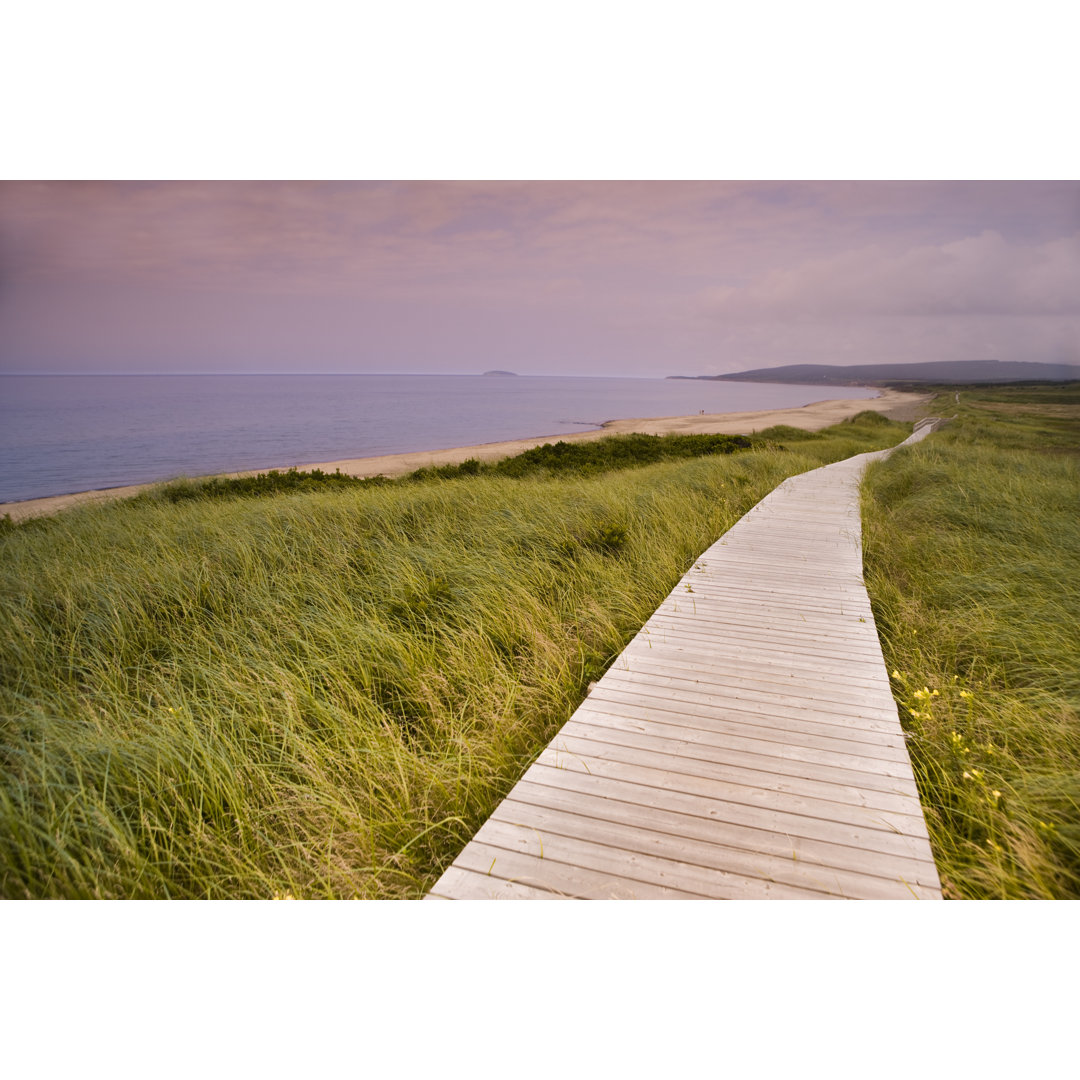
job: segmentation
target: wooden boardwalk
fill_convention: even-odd
[[[859,481],[866,463],[890,451],[857,456],[786,480],[706,551],[593,688],[586,699],[434,886],[426,899],[687,898],[941,898],[941,892],[916,787],[862,577]],[[935,425],[923,423],[907,442],[921,439]]]

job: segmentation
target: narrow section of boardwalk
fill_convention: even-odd
[[[862,455],[786,480],[707,550],[589,693],[587,698],[432,889],[427,899],[512,898],[941,898],[940,888],[914,779],[862,577],[859,481],[866,464],[889,451]],[[908,441],[916,441],[933,428],[924,424]]]

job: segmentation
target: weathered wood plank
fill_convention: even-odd
[[[669,597],[658,607],[658,611],[679,606],[680,610],[687,608],[706,617],[715,612],[720,613],[723,619],[737,619],[749,626],[773,628],[801,633],[821,632],[838,636],[853,635],[861,637],[874,631],[874,625],[867,617],[854,613],[843,614],[839,612],[817,614],[789,606],[771,608],[760,604],[711,601],[696,592],[691,596],[686,595]]]
[[[843,751],[822,749],[816,746],[805,746],[791,739],[786,742],[736,734],[730,731],[715,731],[679,724],[679,716],[672,716],[670,724],[652,715],[647,718],[628,718],[584,707],[575,712],[575,722],[631,733],[656,734],[679,742],[687,753],[696,753],[703,749],[739,751],[788,763],[797,763],[799,769],[815,766],[895,779],[908,779],[912,776],[908,760],[890,760]]]
[[[791,611],[786,618],[768,615],[750,608],[738,608],[705,600],[700,592],[667,598],[657,609],[656,614],[664,613],[692,618],[707,627],[735,627],[770,639],[779,636],[797,641],[808,638],[856,648],[872,645],[876,637],[873,625],[863,615],[836,615],[810,622],[799,612]]]
[[[759,581],[741,574],[738,579],[726,585],[706,581],[692,580],[688,583],[696,589],[700,588],[703,596],[720,600],[726,597],[771,603],[778,603],[804,610],[818,610],[828,612],[842,610],[846,607],[853,610],[870,611],[870,604],[854,590],[833,592],[823,587],[817,590],[802,590],[793,582],[789,584],[772,581],[763,577]]]
[[[476,839],[470,843],[454,865],[486,877],[528,885],[534,881],[543,881],[543,887],[564,898],[615,899],[701,899],[706,897],[686,887],[677,887],[663,883],[672,876],[656,864],[642,874],[640,867],[630,867],[609,851],[588,852],[588,848],[556,843],[554,853],[573,858],[570,863],[554,858],[552,846],[548,846],[545,859],[539,860],[536,855]],[[497,842],[501,837],[495,829],[486,834]],[[606,872],[611,866],[618,866],[620,873]]]
[[[758,658],[751,654],[738,656],[728,650],[711,652],[696,642],[674,640],[668,641],[637,636],[623,651],[616,663],[624,656],[647,658],[654,656],[661,657],[692,658],[694,662],[706,664],[725,675],[778,678],[785,683],[796,678],[802,682],[810,692],[810,698],[821,689],[821,685],[838,686],[850,690],[871,690],[882,689],[887,693],[891,692],[889,679],[883,667],[879,670],[867,670],[858,674],[830,671],[811,664],[797,664],[781,658]]]
[[[919,895],[920,882],[899,876],[894,880],[874,874],[827,866],[799,859],[799,842],[794,840],[785,855],[749,851],[705,841],[692,836],[663,832],[644,825],[631,825],[617,819],[622,816],[614,805],[606,818],[587,817],[562,810],[548,809],[508,798],[502,802],[477,836],[482,836],[490,823],[501,823],[517,829],[519,849],[535,853],[556,851],[559,841],[577,840],[619,849],[629,854],[648,855],[770,883],[848,898],[901,899]],[[667,823],[667,815],[657,809],[655,816]]]
[[[798,730],[798,720],[805,720],[817,727],[823,724],[855,730],[876,731],[881,739],[867,738],[863,741],[884,743],[903,737],[894,713],[891,721],[885,709],[858,711],[854,705],[843,708],[821,703],[800,712],[797,698],[791,696],[770,701],[757,699],[748,691],[725,693],[726,687],[707,685],[704,681],[620,670],[606,673],[595,683],[586,702],[600,699],[630,701],[635,696],[678,703],[679,712],[689,705],[703,706],[718,716],[730,715],[743,723],[765,723],[764,716],[777,721],[785,718],[793,721],[793,730]],[[853,734],[836,731],[832,732],[839,738],[853,738]],[[701,714],[702,707],[687,711]],[[647,707],[652,703],[646,700],[643,705]]]
[[[806,656],[830,656],[846,661],[860,660],[865,662],[881,664],[880,646],[875,637],[850,633],[838,634],[825,631],[795,630],[773,626],[757,626],[750,622],[741,623],[735,618],[712,618],[707,613],[697,610],[693,600],[689,598],[659,609],[649,621],[651,626],[663,626],[706,635],[718,641],[733,639],[749,646],[759,643]]]
[[[921,808],[911,787],[897,788],[886,779],[881,786],[871,787],[859,782],[864,778],[856,775],[856,783],[845,782],[844,776],[815,769],[816,775],[806,775],[810,770],[781,771],[771,759],[730,753],[709,757],[680,753],[683,744],[650,736],[626,737],[624,733],[602,729],[581,734],[564,729],[542,754],[550,753],[556,767],[571,760],[590,762],[593,758],[663,770],[675,774],[713,781],[717,780],[781,795],[789,794],[842,803],[885,814],[896,813],[921,817]],[[769,806],[766,796],[757,795],[757,801]]]
[[[718,706],[675,700],[662,694],[644,696],[653,699],[646,704],[640,694],[620,692],[608,682],[595,687],[581,708],[584,713],[605,713],[632,719],[650,720],[735,734],[772,741],[787,742],[789,738],[805,740],[805,745],[877,756],[889,760],[907,760],[906,741],[901,734],[885,733],[877,730],[837,724],[829,714],[816,714],[822,718],[815,723],[815,714],[806,714],[798,719],[775,713],[746,711],[742,712],[726,703]]]
[[[665,754],[687,762],[708,763],[746,769],[756,772],[774,774],[774,782],[780,784],[783,779],[816,781],[843,789],[855,789],[868,794],[873,792],[908,798],[917,805],[917,790],[913,779],[845,768],[839,766],[803,761],[782,754],[755,753],[725,745],[711,745],[701,742],[693,743],[671,736],[675,733],[658,725],[648,728],[642,723],[636,731],[629,727],[595,722],[608,719],[596,713],[578,718],[576,713],[559,734],[599,744],[613,744],[646,753]],[[769,744],[760,744],[766,750]]]
[[[889,855],[897,855],[925,862],[932,862],[929,846],[924,837],[913,837],[879,828],[871,829],[809,815],[725,800],[714,795],[695,794],[656,786],[606,774],[556,768],[542,763],[534,763],[521,779],[520,784],[529,783],[633,804],[646,809],[654,807],[736,827],[766,831],[836,845],[846,849],[854,848]],[[715,831],[710,830],[704,838],[723,843]],[[515,788],[515,798],[523,798],[521,789]]]
[[[759,714],[792,719],[826,717],[831,724],[853,727],[866,723],[868,731],[899,735],[895,705],[891,699],[865,697],[862,704],[814,701],[814,708],[800,708],[800,697],[791,693],[761,691],[749,686],[738,686],[701,676],[701,672],[686,672],[669,666],[667,676],[654,669],[659,666],[645,658],[632,668],[617,667],[608,670],[595,685],[598,690],[667,694],[668,688],[711,697],[710,708],[729,708],[735,712]]]
[[[554,900],[569,898],[564,894],[557,893],[545,888],[537,888],[511,880],[506,880],[451,865],[430,892],[429,897],[448,899],[499,899]]]
[[[503,811],[508,818],[521,812],[518,807],[526,804],[540,811],[574,816],[573,835],[589,838],[594,834],[595,822],[602,823],[603,832],[594,835],[607,836],[607,826],[612,823],[663,834],[680,842],[691,840],[730,849],[718,856],[726,868],[737,868],[745,856],[744,866],[763,867],[762,856],[783,861],[783,867],[770,869],[769,877],[795,884],[804,884],[803,870],[808,866],[885,878],[890,881],[900,879],[920,883],[926,873],[936,874],[928,848],[917,857],[906,851],[882,852],[875,847],[830,842],[779,828],[732,823],[717,807],[713,813],[693,813],[670,809],[661,794],[649,806],[617,798],[610,783],[607,795],[596,795],[574,787],[535,783],[524,777],[515,788],[513,799],[503,803]],[[545,818],[551,828],[565,834],[568,827],[566,817]],[[789,877],[789,862],[800,864]],[[520,819],[534,825],[536,816]]]
[[[662,657],[655,650],[637,651],[631,654],[624,650],[613,670],[643,673],[662,670],[700,682],[711,687],[728,688],[736,698],[780,705],[792,697],[794,674],[747,675],[739,668],[720,669],[716,664],[694,662],[673,651]],[[874,730],[891,731],[895,729],[896,715],[895,702],[881,684],[872,688],[847,685],[834,680],[820,679],[814,686],[808,678],[800,684],[805,688],[812,685],[815,711],[866,717],[870,728]],[[876,722],[871,718],[880,713],[882,718]]]
[[[821,899],[840,898],[836,893],[802,886],[792,886],[715,867],[685,861],[676,854],[667,854],[661,850],[643,852],[552,833],[542,839],[532,828],[509,823],[493,815],[477,833],[474,843],[532,856],[535,875],[546,872],[547,866],[561,863],[640,882],[643,886],[654,885],[695,893],[703,898],[734,899],[788,898],[795,899]]]
[[[705,631],[651,620],[633,640],[644,644],[650,640],[711,646],[720,653],[736,657],[752,657],[800,666],[808,666],[841,677],[846,669],[853,669],[857,675],[884,674],[883,661],[859,658],[845,659],[840,653],[821,650],[794,649],[757,642],[752,643],[742,640],[733,632],[725,636],[709,635]]]
[[[748,613],[715,609],[710,611],[700,589],[693,594],[685,593],[669,597],[654,613],[652,618],[677,617],[695,621],[711,632],[722,633],[733,625],[741,632],[753,633],[767,642],[791,634],[797,642],[806,636],[817,642],[824,638],[836,638],[830,644],[859,648],[872,644],[873,637],[868,616],[848,607],[842,611],[838,608],[832,617],[838,622],[842,619],[848,620],[848,625],[828,627],[822,619],[816,626],[781,625],[776,621],[764,626],[755,625],[752,615],[745,620],[737,617]],[[791,611],[803,610],[792,605]]]
[[[882,810],[823,797],[819,794],[803,794],[781,790],[773,785],[774,776],[769,775],[764,784],[759,782],[763,775],[735,769],[717,770],[723,776],[701,776],[699,768],[692,774],[665,767],[672,760],[662,755],[648,756],[649,765],[627,763],[598,753],[571,753],[549,745],[540,755],[533,767],[544,766],[559,771],[580,772],[588,775],[623,780],[643,786],[711,798],[757,811],[777,811],[858,828],[927,839],[925,823],[918,807],[909,807],[909,813]]]

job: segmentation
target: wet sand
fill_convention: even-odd
[[[490,462],[553,441],[576,442],[594,440],[612,434],[636,433],[657,434],[675,433],[684,434],[703,433],[748,434],[779,424],[815,431],[870,409],[899,420],[914,420],[931,396],[884,389],[873,399],[839,399],[816,402],[799,408],[669,417],[635,418],[608,421],[599,429],[446,449],[308,463],[295,466],[301,469],[319,468],[331,472],[336,469],[358,477],[381,475],[394,478],[422,467],[459,463],[471,457]],[[8,513],[14,521],[54,513],[69,507],[134,495],[156,485],[140,484],[0,504],[0,517]],[[265,470],[252,470],[221,475],[242,476]]]

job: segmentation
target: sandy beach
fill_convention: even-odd
[[[838,423],[864,410],[874,410],[899,420],[912,420],[922,413],[920,408],[931,399],[928,395],[882,389],[876,399],[838,399],[821,401],[797,408],[683,416],[619,419],[606,422],[601,428],[567,434],[551,435],[447,449],[296,464],[297,469],[339,470],[358,477],[381,475],[396,477],[426,466],[455,464],[472,457],[487,461],[513,455],[536,446],[555,441],[575,442],[593,440],[614,434],[635,433],[657,434],[678,433],[683,434],[702,433],[747,434],[780,424],[813,431]],[[129,497],[155,485],[138,484],[0,504],[0,516],[7,514],[15,521],[56,512],[81,504]],[[224,474],[233,476],[254,475],[254,471]]]

